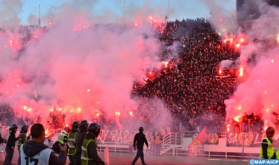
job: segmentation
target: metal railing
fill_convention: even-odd
[[[259,158],[259,148],[254,148],[255,152],[247,152],[242,155],[242,154],[231,150],[227,150],[227,147],[211,146],[205,146],[198,151],[189,153],[189,150],[185,150],[182,145],[171,145],[173,146],[164,153],[160,155],[173,156],[196,157],[222,159],[248,159]],[[117,146],[103,145],[99,145],[98,147],[98,151],[103,153],[105,148],[109,148],[109,152],[116,153],[134,153],[133,148],[131,148],[127,145],[125,146],[115,145]],[[150,149],[145,149],[145,154],[150,154]]]
[[[172,146],[172,147],[169,151],[164,153],[164,155],[175,156],[179,156],[198,157],[217,158],[222,158],[229,159],[227,158],[238,159],[246,159],[259,158],[259,151],[261,151],[257,148],[254,149],[254,152],[247,152],[242,154],[232,150],[228,150],[228,147],[212,146],[205,146],[202,148],[198,147],[196,148],[200,148],[198,150],[194,150],[194,152],[189,153],[189,150],[185,150],[182,146]]]

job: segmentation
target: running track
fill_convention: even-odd
[[[146,163],[149,165],[245,165],[250,164],[246,161],[226,160],[214,160],[210,161],[210,159],[202,158],[182,157],[162,156],[149,156],[147,155],[145,159]],[[136,154],[120,154],[110,153],[110,165],[131,165],[131,163],[135,155]],[[18,152],[19,151],[15,150],[14,156],[12,161],[13,165],[17,165],[18,156]],[[5,153],[0,153],[0,164],[2,165],[4,162],[5,157]],[[140,158],[135,165],[141,165],[141,163]]]

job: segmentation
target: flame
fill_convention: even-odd
[[[23,106],[23,108],[25,111],[28,107],[27,106]]]
[[[273,60],[272,58],[271,63],[274,63],[274,59]]]
[[[241,110],[242,108],[242,106],[240,104],[238,107],[238,110]]]
[[[240,42],[244,42],[244,38],[242,38],[241,37]]]
[[[82,109],[79,107],[77,109],[80,113]]]
[[[150,70],[149,74],[151,75],[152,73]]]
[[[243,75],[243,70],[244,70],[242,66],[241,65],[239,72],[240,70],[239,76],[242,77]]]
[[[48,134],[48,128],[45,132],[46,137]]]
[[[228,41],[230,41],[231,44],[233,42],[233,38],[229,38],[231,39],[225,39],[224,42],[225,43]]]
[[[266,112],[269,112],[270,109],[266,109]]]
[[[264,93],[267,95],[267,92],[266,89]]]
[[[235,117],[234,116],[234,120],[237,122],[240,122],[240,118],[243,116],[240,115]]]
[[[19,87],[19,85],[16,86]]]
[[[236,47],[239,48],[240,46],[240,44],[236,44]]]
[[[130,116],[133,116],[133,112],[131,112],[133,111],[129,112]]]
[[[220,68],[219,70],[219,74],[222,74],[222,70]]]
[[[99,117],[101,115],[98,113],[97,112],[96,117]]]
[[[116,112],[114,113],[118,116],[120,116],[120,112]]]
[[[87,92],[90,92],[92,90],[88,89],[87,88]]]
[[[68,127],[68,124],[66,124],[66,127]]]
[[[272,107],[274,107],[273,103],[271,106]]]
[[[164,61],[161,63],[163,63],[166,68],[168,64],[168,61]]]
[[[227,126],[227,130],[229,133],[230,130],[230,126],[232,125],[228,124]]]
[[[152,20],[153,19],[152,16],[148,17]]]

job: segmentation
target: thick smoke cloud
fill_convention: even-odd
[[[243,115],[245,111],[248,115],[252,113],[255,115],[262,116],[262,118],[265,122],[266,126],[274,126],[276,121],[276,114],[279,114],[278,107],[278,91],[279,93],[277,72],[279,65],[278,61],[279,59],[278,52],[279,52],[276,41],[276,36],[278,32],[277,27],[277,23],[272,19],[267,19],[275,16],[279,16],[279,9],[273,6],[269,6],[266,2],[258,3],[262,15],[258,19],[254,21],[251,27],[247,32],[249,40],[248,44],[242,47],[241,55],[238,61],[245,69],[244,82],[240,84],[232,97],[225,101],[227,116],[227,122],[232,118]],[[248,58],[253,65],[248,65]]]
[[[48,22],[54,20],[60,20],[51,22],[50,28],[43,29],[20,27],[15,31],[11,32],[8,30],[1,32],[0,41],[0,51],[3,52],[0,58],[2,63],[0,71],[1,80],[0,97],[2,103],[10,104],[14,109],[16,117],[21,118],[25,122],[29,121],[46,123],[51,121],[49,116],[54,113],[64,119],[69,125],[72,121],[86,119],[90,121],[95,121],[99,118],[111,119],[116,120],[117,125],[121,128],[123,127],[123,121],[119,122],[116,116],[119,115],[123,118],[128,118],[133,114],[137,114],[138,104],[140,103],[138,99],[131,99],[131,92],[135,81],[142,81],[146,74],[146,70],[158,65],[161,45],[156,38],[154,29],[150,28],[150,23],[146,23],[142,22],[139,27],[134,27],[134,24],[126,23],[119,25],[96,25],[96,20],[86,8],[81,11],[75,3],[67,3],[62,5],[60,9],[44,18],[49,18]],[[170,124],[172,119],[160,100],[155,100],[160,106],[157,115]],[[157,124],[158,128],[164,126],[163,121],[159,125],[156,119],[152,117],[153,113],[150,117],[151,123]],[[33,22],[36,16],[30,15],[30,22]],[[24,42],[27,37],[30,42]],[[82,6],[94,5],[90,3]],[[142,125],[140,120],[138,125]]]
[[[21,12],[22,8],[22,1],[20,0],[0,0],[0,14],[1,16],[0,20],[0,24],[2,28],[5,27],[10,27],[18,26],[20,24],[19,13]]]

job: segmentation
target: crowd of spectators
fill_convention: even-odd
[[[146,84],[142,85],[135,83],[134,88],[134,95],[142,98],[142,104],[145,104],[145,98],[152,98],[157,97],[163,100],[166,106],[171,112],[173,116],[180,120],[185,127],[186,130],[194,130],[205,125],[204,124],[217,126],[210,129],[220,129],[225,118],[225,109],[224,100],[229,98],[235,90],[237,82],[237,79],[233,78],[221,78],[215,70],[219,67],[220,62],[227,59],[234,60],[240,56],[239,49],[223,42],[221,37],[207,20],[202,18],[198,18],[196,19],[189,19],[180,21],[168,22],[168,23],[164,31],[159,37],[160,41],[166,45],[166,47],[172,45],[177,42],[179,43],[178,53],[178,57],[168,58],[173,55],[167,49],[162,51],[162,60],[170,59],[167,65],[163,67],[161,71],[155,71],[153,76],[148,75],[148,79],[146,80]]]

